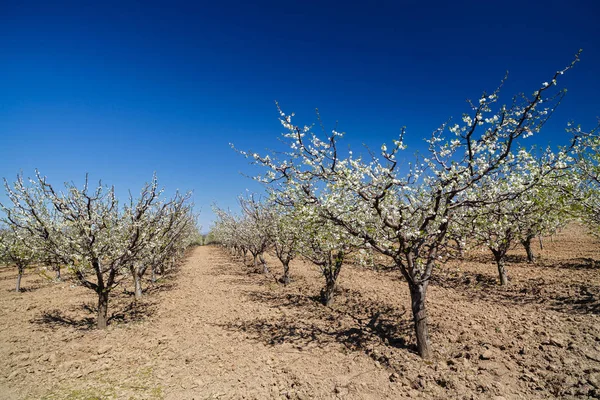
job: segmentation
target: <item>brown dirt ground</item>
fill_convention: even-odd
[[[132,294],[120,288],[109,309],[115,315],[106,331],[93,330],[94,294],[70,281],[54,284],[32,270],[23,278],[24,293],[14,293],[15,269],[0,269],[0,398],[6,399],[262,399],[266,398],[299,399],[330,398],[367,399],[393,398],[452,399],[523,399],[600,397],[600,269],[591,260],[600,260],[600,244],[577,226],[570,226],[552,240],[546,239],[537,265],[526,265],[521,249],[512,253],[509,267],[510,287],[497,287],[495,269],[487,252],[473,251],[465,261],[452,261],[437,269],[427,300],[435,359],[425,362],[414,354],[408,290],[397,271],[384,268],[373,269],[345,266],[339,278],[339,292],[331,309],[320,305],[316,297],[323,282],[316,267],[298,261],[292,264],[293,283],[286,287],[276,283],[273,277],[262,275],[232,260],[217,247],[197,247],[174,275],[148,291],[145,302],[132,307]],[[271,269],[279,274],[279,264],[269,257]]]

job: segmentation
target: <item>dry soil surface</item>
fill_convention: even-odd
[[[298,261],[292,264],[293,282],[287,287],[231,258],[223,250],[212,246],[195,248],[177,272],[146,291],[144,301],[136,305],[126,288],[120,288],[109,307],[113,315],[108,330],[93,330],[94,294],[69,280],[54,284],[32,269],[23,279],[24,293],[13,292],[16,270],[4,268],[0,273],[0,398],[11,399],[267,399],[347,398],[352,399],[411,398],[434,399],[487,399],[600,398],[600,269],[592,260],[600,260],[600,244],[574,225],[552,239],[546,239],[536,265],[525,264],[521,250],[512,253],[508,267],[511,283],[507,288],[497,286],[494,266],[487,252],[473,252],[463,261],[452,261],[438,268],[427,296],[434,360],[422,361],[414,352],[408,290],[399,273],[393,269],[344,266],[339,279],[339,289],[332,307],[320,306],[317,296],[323,280],[314,266]],[[280,273],[277,262],[268,259],[273,274]]]

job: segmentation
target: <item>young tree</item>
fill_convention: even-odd
[[[465,207],[460,219],[455,217],[457,230],[462,230],[462,235],[470,238],[471,245],[485,245],[492,253],[498,269],[500,285],[508,284],[506,265],[507,252],[517,243],[522,243],[526,250],[528,261],[532,262],[534,257],[530,241],[538,235],[552,234],[567,221],[567,194],[572,185],[567,163],[562,162],[564,157],[555,160],[555,155],[548,149],[540,159],[535,159],[530,152],[521,149],[510,175],[504,175],[495,177],[493,186],[482,187],[472,194],[474,200],[478,195],[484,203],[482,206],[473,208]],[[517,194],[514,198],[504,201],[504,194],[515,190],[513,188],[527,188],[527,190]]]
[[[192,212],[193,205],[189,201],[191,193],[183,195],[177,193],[172,199],[163,203],[156,203],[137,227],[144,235],[143,247],[139,251],[137,259],[130,266],[130,272],[134,280],[135,296],[138,300],[142,298],[142,279],[148,268],[155,273],[163,268],[172,261],[173,257],[177,258],[197,234],[195,218]],[[130,223],[135,223],[135,214],[130,211],[134,209],[134,202],[131,198],[127,214]]]
[[[12,264],[16,267],[18,272],[16,286],[16,292],[20,292],[21,288],[21,280],[26,268],[36,260],[37,256],[36,252],[27,245],[27,238],[19,235],[13,231],[6,229],[0,231],[0,263]]]
[[[245,153],[257,163],[266,167],[268,172],[256,179],[276,185],[292,186],[319,210],[319,214],[350,234],[371,245],[374,250],[392,258],[409,286],[418,353],[424,358],[432,356],[427,325],[426,295],[431,276],[445,245],[453,211],[467,206],[475,208],[486,203],[480,199],[472,199],[465,194],[494,183],[492,178],[500,169],[504,175],[510,175],[515,159],[513,147],[516,141],[539,132],[563,96],[565,91],[550,95],[559,77],[579,60],[577,56],[575,61],[563,70],[555,73],[549,83],[545,82],[531,96],[521,95],[515,97],[510,105],[496,108],[500,87],[490,95],[484,93],[475,104],[471,103],[471,113],[463,115],[462,124],[444,124],[428,138],[429,155],[422,159],[418,158],[407,168],[400,168],[398,154],[406,147],[403,142],[404,130],[390,148],[382,145],[380,158],[374,155],[370,161],[349,154],[345,159],[339,152],[337,143],[342,134],[334,130],[325,140],[320,139],[306,126],[302,128],[292,124],[292,116],[281,112],[281,121],[287,132],[284,136],[290,143],[290,150],[284,160],[269,156]],[[501,197],[505,199],[513,198],[528,187],[515,187]],[[344,196],[348,201],[339,202],[339,196]],[[451,140],[444,137],[445,132],[450,132]],[[357,219],[357,214],[366,217]]]
[[[270,227],[270,235],[276,255],[282,264],[283,268],[283,274],[280,280],[284,285],[290,284],[290,279],[289,264],[298,254],[302,234],[299,215],[293,207],[289,207],[283,206],[275,201],[272,201],[270,205],[272,211],[272,223]]]
[[[263,254],[267,250],[271,243],[270,231],[273,221],[272,214],[264,202],[260,202],[252,196],[248,196],[247,198],[239,197],[239,202],[243,212],[244,216],[239,228],[241,238],[245,245],[244,247],[248,249],[253,256],[254,267],[258,269],[258,260],[262,264],[264,273],[268,275],[269,271]]]
[[[572,195],[575,189],[576,182],[572,180],[573,176],[570,170],[567,170],[559,176],[553,174],[547,179],[543,179],[548,183],[544,183],[539,187],[534,189],[529,197],[531,202],[526,205],[530,211],[520,222],[517,226],[518,240],[526,251],[527,261],[532,264],[535,260],[535,256],[532,246],[532,242],[536,237],[549,236],[553,235],[567,223],[572,217],[571,207]]]
[[[55,272],[55,279],[53,279],[57,282],[61,282],[62,278],[61,272],[62,264],[61,260],[60,260],[55,257],[50,256],[42,260],[43,264],[48,267]]]
[[[569,130],[578,137],[576,160],[573,167],[573,178],[578,184],[574,191],[571,193],[573,197],[573,211],[588,227],[594,235],[600,236],[600,137],[599,133],[600,129],[600,123],[596,128],[588,132],[584,132],[580,126],[575,126],[569,123]]]
[[[244,234],[246,227],[244,226],[246,223],[243,217],[237,216],[214,205],[212,205],[213,211],[217,218],[213,225],[209,234],[212,238],[213,242],[219,244],[228,250],[233,258],[243,256],[243,262],[245,265],[248,250],[247,235]],[[255,260],[255,267],[257,265]]]
[[[337,280],[344,262],[347,257],[352,251],[358,247],[358,240],[349,234],[344,230],[319,214],[319,210],[313,207],[307,206],[297,206],[301,207],[298,211],[301,216],[300,220],[301,224],[301,233],[299,247],[301,256],[318,266],[325,280],[325,284],[320,293],[321,303],[326,306],[330,306],[337,288]]]

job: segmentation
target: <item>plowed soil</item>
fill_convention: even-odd
[[[340,275],[338,292],[331,308],[320,305],[317,296],[323,280],[315,266],[299,261],[291,263],[293,282],[286,287],[276,282],[275,276],[261,274],[214,246],[196,247],[177,271],[153,286],[148,283],[144,301],[134,304],[129,283],[118,289],[109,306],[113,315],[108,330],[94,330],[95,294],[69,279],[56,284],[32,268],[23,279],[23,293],[14,293],[16,268],[0,269],[0,398],[7,399],[329,399],[337,398],[360,399],[489,399],[600,398],[600,263],[600,243],[574,224],[553,238],[546,238],[535,265],[527,264],[520,248],[511,253],[509,267],[510,286],[498,287],[495,267],[487,251],[471,251],[463,261],[452,261],[438,267],[428,295],[430,330],[435,357],[425,362],[415,354],[407,286],[398,271],[382,266],[367,269],[346,264]],[[281,273],[276,259],[268,258],[270,269],[275,275]]]

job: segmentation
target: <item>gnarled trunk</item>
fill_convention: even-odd
[[[142,278],[144,274],[148,267],[141,264],[133,265],[129,268],[132,275],[134,282],[134,290],[135,300],[141,300],[143,295],[142,284]],[[151,269],[154,271],[154,268]]]
[[[55,281],[59,282],[60,280],[61,282],[61,269],[60,265],[56,265],[58,266],[55,266]]]
[[[322,267],[322,271],[326,281],[325,286],[320,292],[322,304],[329,307],[332,302],[334,294],[336,289],[336,284],[342,265],[345,254],[341,251],[339,251],[333,260],[330,260],[330,264]]]
[[[326,284],[324,288],[323,289],[322,288],[320,293],[321,299],[322,304],[326,306],[330,306],[333,300],[334,292],[335,292],[336,284],[335,280],[326,277]]]
[[[527,256],[527,261],[528,263],[532,263],[536,260],[535,259],[531,244],[533,237],[527,237],[521,242],[526,252]]]
[[[426,282],[409,283],[409,286],[411,298],[411,307],[413,315],[414,326],[417,343],[417,352],[422,358],[427,359],[431,357],[432,353],[428,330],[427,316],[425,300],[428,283]]]
[[[269,274],[270,271],[269,270],[266,262],[263,255],[261,254],[258,255],[259,259],[263,266],[263,273],[265,274]]]

